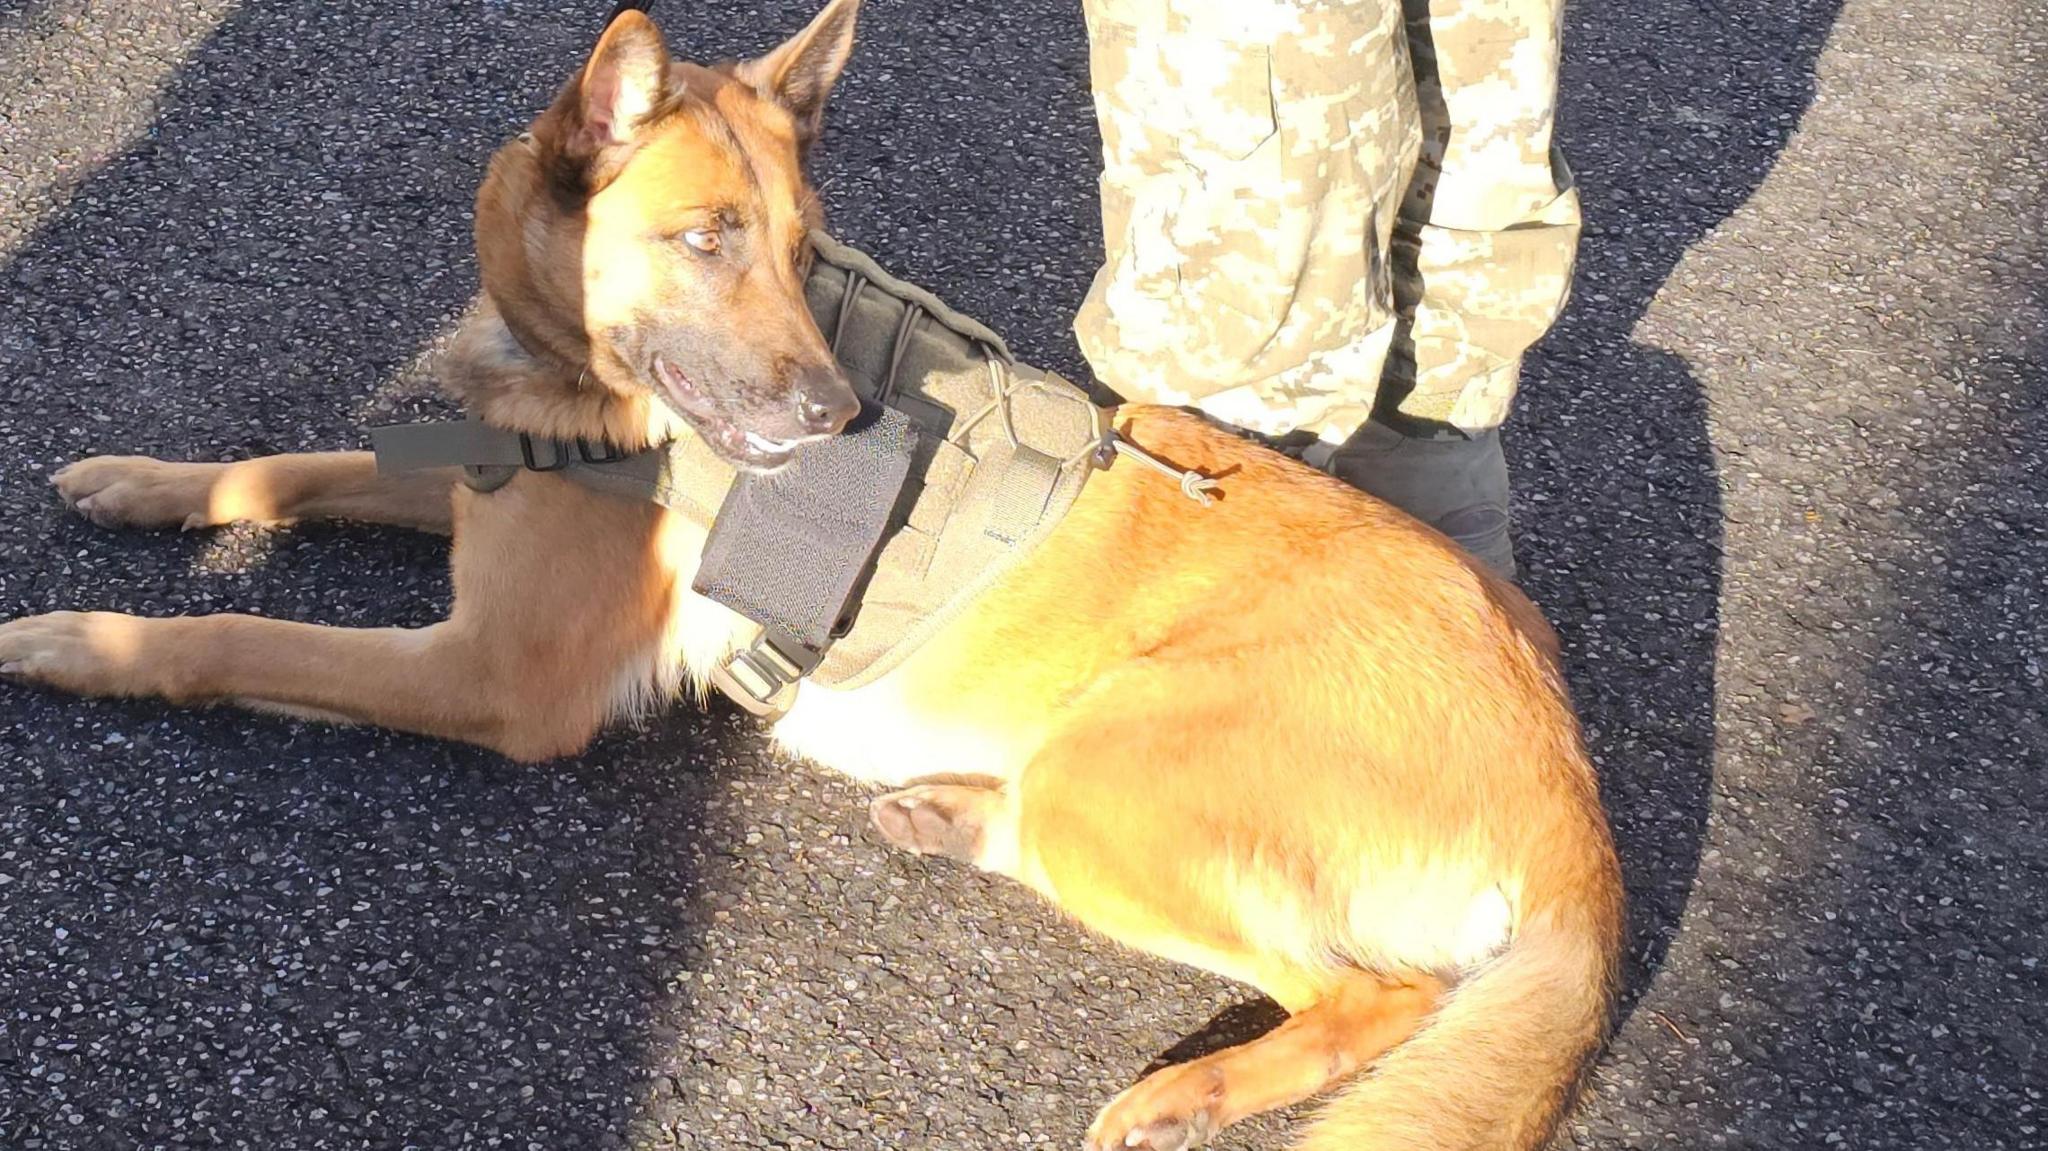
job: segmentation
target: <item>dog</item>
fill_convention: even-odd
[[[1290,1012],[1268,1035],[1147,1076],[1102,1108],[1085,1137],[1092,1151],[1189,1149],[1241,1118],[1340,1088],[1300,1144],[1308,1149],[1533,1148],[1547,1142],[1605,1036],[1615,992],[1623,910],[1617,860],[1549,629],[1530,602],[1426,526],[1319,473],[1175,409],[1126,405],[1113,418],[1127,440],[1225,483],[1214,507],[1194,510],[1175,485],[1138,466],[1101,471],[1048,541],[890,673],[852,691],[804,690],[773,732],[787,750],[890,790],[870,815],[888,841],[1012,877],[1109,939],[1256,986]],[[496,152],[476,201],[476,247],[484,295],[447,354],[443,380],[486,423],[631,450],[696,435],[738,470],[771,471],[845,424],[858,404],[803,300],[808,232],[822,221],[802,163],[851,48],[857,0],[833,0],[806,29],[761,58],[706,67],[672,58],[649,17],[626,10],[528,133]],[[244,707],[467,740],[525,762],[577,753],[606,722],[689,691],[748,634],[749,624],[690,590],[705,532],[675,514],[535,471],[486,494],[449,471],[379,476],[369,453],[336,451],[217,464],[99,456],[53,477],[64,501],[100,526],[150,528],[342,518],[453,533],[453,606],[447,620],[421,629],[338,629],[236,615],[157,619],[60,612],[0,624],[0,676],[77,693]]]

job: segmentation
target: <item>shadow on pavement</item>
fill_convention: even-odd
[[[1719,1005],[1703,1048],[1714,1075],[1729,1146],[2029,1147],[2038,1145],[2048,979],[2040,964],[2048,870],[2040,764],[2048,763],[2048,465],[2048,243],[2023,209],[2044,199],[2048,11],[2017,2],[1944,14],[1941,25],[1899,24],[1881,4],[1845,10],[1823,61],[1824,97],[1794,150],[1735,226],[1688,260],[1686,299],[1711,299],[1738,269],[1760,271],[1750,307],[1771,319],[1744,333],[1741,359],[1718,353],[1714,331],[1685,336],[1715,360],[1716,438],[1747,478],[1734,502],[1742,565],[1727,602],[1740,620],[1725,648],[1746,674],[1723,687],[1736,692],[1716,838],[1715,880],[1687,932],[1686,952],[1722,960],[1695,979]]]
[[[681,713],[658,735],[617,733],[580,762],[524,771],[482,752],[372,732],[64,698],[8,687],[0,704],[0,1145],[91,1145],[454,1146],[478,1128],[517,1129],[541,1147],[596,1146],[625,1134],[649,1018],[694,939],[686,908],[710,748],[747,743],[735,723]],[[338,624],[424,623],[446,600],[444,545],[363,527],[281,531],[252,549],[261,570],[234,563],[233,540],[103,533],[61,512],[41,476],[60,461],[109,450],[211,459],[359,444],[358,403],[399,376],[471,298],[470,201],[488,153],[537,109],[593,42],[603,6],[511,19],[503,5],[394,9],[376,21],[320,3],[241,5],[170,81],[148,134],[87,180],[0,267],[1,551],[27,560],[0,567],[0,616],[87,606],[156,614],[231,609]]]
[[[1666,0],[1650,5],[1584,0],[1567,8],[1562,142],[1580,183],[1587,221],[1574,300],[1563,321],[1531,358],[1508,448],[1518,487],[1528,588],[1565,636],[1570,675],[1616,830],[1631,902],[1627,1003],[1632,1007],[1664,960],[1698,873],[1713,781],[1722,558],[1721,477],[1708,434],[1706,400],[1683,360],[1633,340],[1635,325],[1685,252],[1756,192],[1814,96],[1814,65],[1840,0],[1809,0],[1748,16]]]

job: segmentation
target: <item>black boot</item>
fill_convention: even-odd
[[[1411,437],[1377,423],[1369,423],[1329,456],[1324,469],[1347,483],[1396,506],[1444,533],[1503,577],[1513,580],[1516,570],[1510,531],[1508,473],[1497,429],[1470,436],[1438,439]]]

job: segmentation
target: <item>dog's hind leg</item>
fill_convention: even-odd
[[[1244,1044],[1153,1073],[1119,1095],[1098,1116],[1087,1133],[1087,1151],[1180,1151],[1201,1145],[1219,1129],[1244,1118],[1306,1099],[1365,1069],[1375,1059],[1410,1036],[1432,1010],[1444,990],[1439,982],[1426,976],[1404,984],[1361,971],[1349,970],[1330,976],[1330,990],[1269,1033]]]
[[[877,828],[900,847],[967,860],[1029,884],[1086,926],[1124,945],[1259,987],[1292,1013],[1290,1021],[1261,1038],[1149,1076],[1104,1109],[1089,1132],[1089,1151],[1186,1151],[1240,1119],[1310,1097],[1360,1071],[1412,1034],[1441,998],[1443,985],[1426,970],[1366,971],[1330,951],[1331,931],[1342,919],[1339,873],[1364,862],[1331,857],[1346,841],[1328,828],[1347,826],[1356,782],[1286,769],[1291,750],[1323,747],[1319,731],[1292,730],[1241,710],[1230,684],[1165,668],[1101,684],[1095,699],[1072,706],[1063,725],[1014,780],[998,788],[929,783],[877,799],[872,812]]]
[[[448,468],[380,476],[371,453],[358,451],[279,455],[231,463],[172,462],[134,456],[100,456],[78,461],[58,471],[51,480],[67,504],[100,526],[196,529],[242,521],[277,523],[311,519],[348,519],[447,534],[451,529],[451,493],[460,473]]]
[[[1305,965],[1274,950],[1273,941],[1253,937],[1214,899],[1180,889],[1174,862],[1203,854],[1151,838],[1162,826],[1133,819],[1122,836],[1100,822],[1102,796],[1049,788],[1050,778],[1030,779],[1047,766],[1042,755],[1018,787],[932,782],[882,796],[870,808],[875,826],[894,844],[919,853],[954,858],[1027,882],[1117,941],[1195,964],[1257,985],[1294,1013],[1284,1025],[1257,1039],[1148,1076],[1105,1107],[1088,1132],[1087,1151],[1187,1151],[1242,1118],[1309,1098],[1353,1074],[1414,1032],[1443,991],[1440,981],[1421,973],[1400,980],[1330,963]],[[1197,869],[1215,886],[1228,889],[1231,868],[1212,866]],[[1087,805],[1093,818],[1082,817],[1066,797]]]

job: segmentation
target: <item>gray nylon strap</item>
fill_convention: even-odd
[[[519,435],[472,420],[392,425],[369,429],[379,473],[386,474],[440,467],[480,465],[524,466]]]
[[[469,420],[372,427],[369,431],[379,473],[461,466],[469,487],[485,492],[497,490],[522,470],[555,471],[588,488],[623,498],[687,509],[708,522],[714,509],[703,506],[705,488],[723,485],[728,471],[691,440],[625,456],[582,443],[527,436]],[[717,474],[684,475],[684,469]]]
[[[669,500],[663,498],[667,454],[661,449],[636,454],[615,462],[600,464],[574,464],[563,473],[586,487],[627,499],[668,504]]]

